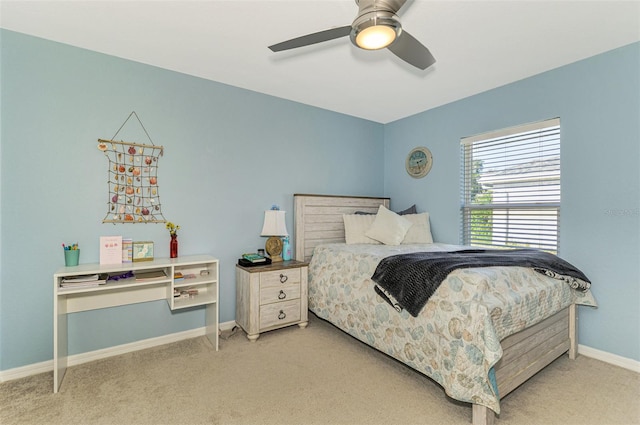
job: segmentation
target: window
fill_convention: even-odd
[[[560,119],[552,119],[461,139],[462,237],[462,244],[483,247],[506,248],[537,248],[554,253],[558,253],[560,201],[561,197],[560,174]]]

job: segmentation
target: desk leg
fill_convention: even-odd
[[[55,301],[54,306],[54,344],[53,357],[54,363],[53,367],[54,373],[53,387],[54,393],[57,393],[64,377],[67,366],[68,340],[67,336],[68,332],[67,323],[66,300],[66,296],[57,296],[57,290],[54,294]]]
[[[218,344],[218,330],[219,326],[218,321],[218,304],[219,303],[216,302],[206,305],[205,313],[206,317],[206,335],[215,348],[216,352],[219,349]]]

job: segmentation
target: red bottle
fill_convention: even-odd
[[[170,258],[177,258],[178,256],[178,244],[177,235],[173,234],[172,236],[171,234],[170,247]]]

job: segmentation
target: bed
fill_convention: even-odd
[[[346,244],[343,214],[352,215],[358,212],[375,214],[381,204],[389,208],[389,198],[314,195],[296,194],[294,198],[295,216],[295,259],[309,262],[309,308],[314,314],[376,349],[402,362],[439,383],[450,397],[472,404],[472,424],[492,424],[500,410],[500,399],[567,351],[572,360],[577,356],[577,304],[596,306],[590,291],[575,291],[564,282],[521,267],[496,267],[456,270],[445,279],[416,317],[405,311],[398,311],[375,292],[371,277],[381,259],[393,254],[428,251],[451,251],[461,247],[435,243],[390,245]]]

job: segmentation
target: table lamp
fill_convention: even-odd
[[[265,249],[273,262],[283,261],[281,254],[282,254],[283,244],[281,237],[288,236],[285,220],[285,211],[277,210],[269,210],[265,211],[263,228],[260,236],[268,236],[265,246]]]

